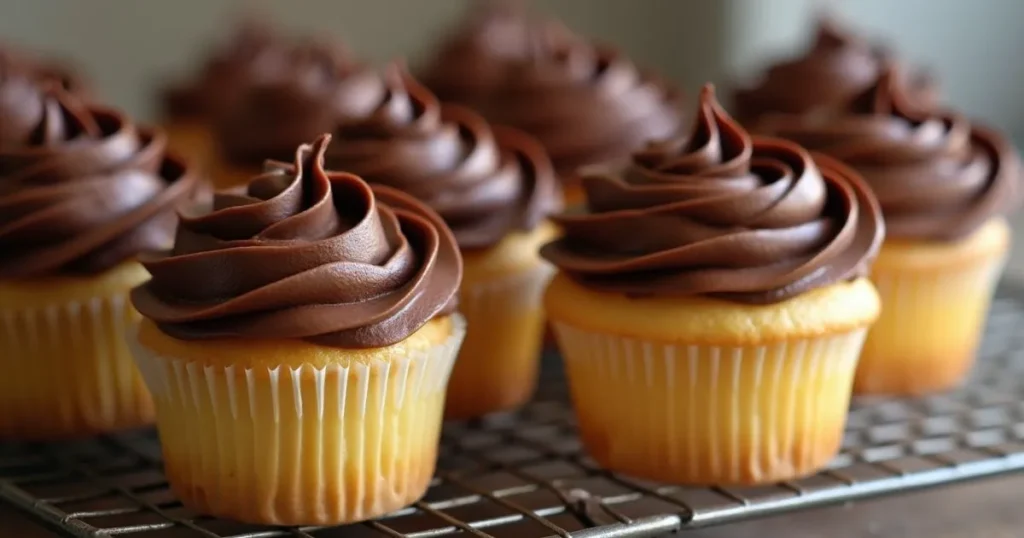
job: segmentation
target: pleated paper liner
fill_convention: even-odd
[[[881,315],[868,334],[855,382],[855,392],[865,394],[920,395],[953,388],[964,380],[974,363],[984,324],[998,281],[1005,265],[1010,231],[1004,220],[998,218],[959,244],[925,247],[934,251],[927,254],[930,258],[922,262],[916,247],[902,247],[900,251],[889,252],[889,245],[884,246],[879,261],[873,269],[871,278],[882,300]]]
[[[517,407],[527,402],[535,391],[542,345],[544,318],[541,296],[554,270],[549,264],[541,262],[534,268],[504,276],[490,281],[464,284],[460,294],[460,310],[467,319],[468,333],[452,375],[448,391],[446,414],[447,418],[470,418]]]
[[[46,440],[86,436],[151,424],[154,416],[153,404],[123,338],[126,329],[139,318],[130,304],[127,293],[128,285],[123,292],[100,295],[88,299],[28,305],[0,304],[0,365],[5,373],[0,379],[0,436],[10,439]]]
[[[946,389],[958,385],[971,369],[994,291],[1004,263],[1002,258],[951,271],[923,274],[876,271],[872,278],[883,301],[882,315],[869,334],[856,380],[856,390],[863,393],[922,394]]]
[[[554,324],[564,358],[583,445],[597,462],[612,470],[663,482],[690,484],[748,484],[778,481],[810,474],[827,464],[840,447],[857,359],[865,337],[865,329],[816,338],[794,340],[759,346],[721,346],[652,342],[586,331],[563,323]]]
[[[328,525],[370,519],[409,505],[424,494],[434,471],[447,382],[466,328],[462,316],[452,316],[454,329],[450,338],[428,351],[395,360],[354,361],[320,368],[307,365],[254,368],[203,365],[157,354],[141,345],[133,332],[129,333],[141,370],[154,395],[166,471],[172,489],[186,505],[202,513],[253,523],[284,525]]]

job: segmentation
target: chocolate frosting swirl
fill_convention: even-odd
[[[583,179],[589,210],[556,218],[565,236],[543,248],[542,255],[579,282],[593,289],[637,295],[706,295],[746,303],[776,303],[815,288],[864,275],[880,244],[884,231],[877,203],[855,173],[832,159],[813,159],[807,151],[785,140],[750,137],[716,102],[712,86],[703,89],[695,125],[689,138],[656,143],[635,155],[633,164],[622,174],[587,175]]]
[[[500,86],[510,62],[523,62],[530,59],[537,43],[561,43],[578,38],[558,21],[531,13],[520,2],[504,0],[476,1],[474,7],[458,29],[442,43],[438,53],[423,75],[426,85],[444,102],[477,103]]]
[[[81,98],[86,98],[90,96],[91,92],[90,86],[82,75],[60,60],[52,58],[42,58],[7,44],[0,43],[0,72],[15,72],[27,77],[43,87],[51,85],[57,85]],[[5,77],[0,73],[0,78]]]
[[[869,89],[850,101],[847,114],[824,122],[809,122],[785,115],[768,116],[762,124],[764,131],[793,140],[810,149],[823,152],[852,166],[865,177],[879,199],[891,237],[942,241],[955,240],[971,233],[991,217],[1008,211],[1019,202],[1020,160],[1016,151],[1006,139],[992,129],[972,124],[960,114],[949,112],[929,112],[912,102],[896,68],[890,65]]]
[[[154,278],[133,292],[132,299],[137,309],[173,338],[186,339],[249,338],[276,339],[303,339],[323,345],[345,348],[377,348],[400,342],[438,315],[454,312],[463,264],[453,237],[437,215],[409,196],[385,187],[370,187],[354,174],[325,172],[322,160],[331,136],[323,135],[312,145],[299,146],[293,166],[272,161],[247,187],[216,194],[211,208],[199,208],[182,216],[174,249],[166,254],[146,257],[142,261]]]
[[[460,247],[466,249],[487,247],[495,244],[513,230],[532,230],[543,218],[560,209],[560,190],[548,157],[540,145],[525,134],[509,128],[490,127],[482,117],[467,108],[453,105],[441,105],[433,95],[398,66],[391,66],[380,79],[378,106],[364,118],[343,123],[335,132],[336,143],[326,155],[329,168],[350,171],[370,182],[391,186],[408,193],[425,202],[440,214],[453,231]]]
[[[649,141],[678,134],[684,122],[681,93],[656,76],[642,71],[620,52],[610,47],[594,45],[553,25],[512,19],[505,38],[495,37],[494,46],[503,41],[508,49],[498,55],[481,47],[482,39],[467,39],[438,58],[435,69],[426,77],[444,99],[451,96],[480,111],[493,123],[515,127],[535,136],[547,149],[559,176],[568,176],[583,166],[624,159]],[[445,89],[451,87],[447,82],[458,84],[462,81],[475,81],[484,87],[462,97]]]
[[[195,78],[176,83],[164,89],[162,95],[165,116],[172,119],[183,118],[210,118],[226,108],[242,89],[267,77],[281,66],[286,48],[282,39],[267,25],[253,18],[245,18],[228,40],[208,58]]]
[[[70,94],[56,87],[43,91],[22,77],[0,80],[0,172],[0,279],[25,278],[61,274],[96,274],[147,251],[169,247],[172,241],[176,207],[193,196],[197,181],[181,159],[165,153],[166,140],[161,132],[138,127],[116,111],[85,105]]]
[[[757,128],[756,121],[765,114],[774,113],[806,115],[818,117],[836,115],[853,97],[874,83],[891,54],[840,27],[831,19],[824,18],[819,21],[816,37],[810,49],[802,56],[782,62],[770,67],[756,86],[738,90],[734,95],[736,114],[744,124]],[[935,106],[940,98],[937,84],[927,73],[919,72],[908,78],[907,83],[916,100],[927,106]]]
[[[360,117],[378,104],[374,100],[379,82],[375,74],[355,62],[343,46],[328,43],[310,42],[296,45],[279,54],[280,63],[260,80],[239,89],[232,98],[235,102],[216,118],[216,129],[221,148],[229,159],[237,164],[257,166],[265,159],[287,160],[299,145],[325,132],[330,132],[339,121],[352,116]]]

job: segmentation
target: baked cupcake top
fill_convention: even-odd
[[[211,207],[197,207],[182,214],[173,251],[142,258],[153,279],[132,292],[135,307],[168,335],[181,339],[249,338],[264,339],[303,339],[322,345],[346,348],[377,348],[400,342],[438,315],[454,312],[463,263],[451,232],[434,212],[409,196],[386,187],[369,185],[353,174],[324,171],[323,157],[331,136],[323,135],[312,145],[300,145],[292,165],[268,161],[265,172],[245,187],[215,194]]]
[[[167,248],[172,242],[176,207],[193,196],[198,182],[183,160],[165,152],[166,140],[162,132],[137,126],[117,111],[84,104],[72,95],[55,86],[44,90],[23,77],[0,78],[0,166],[0,270],[1,279],[99,273],[148,250]]]
[[[351,115],[360,116],[376,106],[374,89],[377,82],[373,73],[355,62],[344,47],[334,43],[304,42],[274,54],[279,61],[258,80],[237,89],[232,96],[232,104],[215,118],[217,135],[220,147],[229,161],[242,166],[260,166],[265,159],[288,160],[299,145],[331,130],[341,119]]]
[[[639,296],[706,295],[744,303],[777,303],[815,288],[864,275],[882,240],[884,230],[877,203],[856,173],[832,159],[815,157],[794,143],[778,139],[752,138],[727,115],[715,99],[713,86],[703,88],[695,124],[689,138],[653,143],[633,156],[633,163],[622,172],[585,175],[582,180],[589,208],[555,218],[564,231],[563,237],[544,247],[541,254],[578,282],[593,289]]]
[[[547,216],[560,209],[561,195],[550,161],[540,145],[524,133],[508,128],[489,126],[481,116],[466,108],[449,104],[441,105],[433,95],[398,66],[393,64],[378,79],[376,106],[363,117],[343,123],[335,132],[335,143],[327,153],[328,168],[353,172],[371,183],[387,185],[411,194],[437,211],[451,228],[461,248],[469,249],[493,246],[511,231],[533,229]]]
[[[162,91],[163,115],[170,119],[193,118],[209,118],[228,106],[242,88],[262,80],[281,67],[287,47],[283,38],[275,34],[268,25],[247,17],[235,30],[226,42],[215,50],[191,79],[175,83]]]
[[[886,51],[847,31],[828,18],[821,18],[813,44],[805,54],[776,64],[768,68],[757,85],[739,90],[735,93],[735,110],[738,118],[746,125],[757,128],[756,121],[766,114],[795,114],[816,117],[829,116],[841,111],[851,98],[873,84],[891,55]],[[928,106],[937,105],[939,98],[937,84],[927,73],[921,72],[907,79],[907,83],[918,101]]]
[[[989,128],[972,123],[959,113],[927,110],[909,96],[898,69],[889,65],[871,86],[849,102],[847,114],[819,122],[809,122],[786,116],[773,116],[761,124],[765,132],[793,140],[812,150],[819,151],[846,162],[864,176],[879,200],[886,220],[889,237],[939,241],[954,240],[968,235],[993,216],[1007,212],[1019,202],[1020,162],[1017,151],[1004,136]]]
[[[656,76],[641,70],[618,50],[590,43],[548,24],[524,22],[509,25],[508,53],[490,54],[486,48],[466,53],[465,47],[479,47],[480,40],[471,40],[462,45],[462,51],[453,53],[450,49],[438,59],[434,73],[428,74],[428,79],[445,94],[446,80],[460,81],[473,80],[485,81],[486,91],[464,101],[481,112],[493,123],[515,127],[535,136],[548,151],[558,174],[566,177],[583,166],[628,158],[629,154],[650,140],[676,135],[684,122],[681,93]],[[441,77],[446,71],[451,79]]]

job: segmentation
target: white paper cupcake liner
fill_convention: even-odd
[[[543,336],[544,318],[542,308],[542,297],[546,286],[555,270],[548,263],[541,263],[533,269],[480,283],[464,284],[460,294],[460,310],[465,316],[469,325],[467,337],[454,370],[449,388],[448,417],[468,418],[519,406],[530,398],[535,388]]]
[[[865,337],[865,329],[817,338],[786,341],[760,346],[724,346],[659,343],[590,332],[558,322],[554,326],[563,353],[583,441],[595,460],[612,469],[660,481],[696,484],[746,484],[787,479],[807,474],[826,464],[839,448],[858,356]]]
[[[995,289],[1006,262],[1005,255],[965,267],[926,272],[876,271],[872,278],[882,300],[882,314],[868,335],[856,380],[856,391],[867,393],[921,393],[945,388],[963,378],[971,367]]]
[[[253,523],[287,525],[310,524],[335,524],[375,517],[413,502],[425,492],[434,470],[446,384],[466,328],[461,316],[453,315],[453,336],[429,351],[391,361],[352,361],[350,365],[244,368],[210,361],[206,365],[159,355],[141,345],[134,333],[128,333],[140,367],[154,395],[168,478],[173,488],[185,503],[202,512]]]
[[[72,301],[33,309],[13,309],[0,305],[0,365],[8,374],[0,379],[0,437],[40,439],[87,435],[148,424],[153,419],[153,405],[122,336],[138,316],[125,293],[76,302]]]

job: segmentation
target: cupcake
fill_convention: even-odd
[[[520,129],[536,137],[547,149],[557,173],[563,180],[567,205],[573,205],[581,201],[582,194],[575,173],[583,167],[628,159],[631,152],[641,148],[647,141],[677,134],[684,125],[681,93],[655,75],[642,71],[619,51],[611,47],[593,44],[554,25],[527,20],[517,23],[512,22],[502,21],[508,32],[504,39],[511,45],[505,53],[495,53],[492,47],[472,52],[465,49],[486,42],[472,35],[482,33],[470,24],[459,47],[451,45],[444,47],[425,78],[446,95],[457,97],[457,93],[447,89],[453,85],[475,80],[481,81],[462,103],[481,111],[490,122]],[[499,33],[492,44],[503,42]]]
[[[554,226],[544,218],[560,208],[561,199],[557,180],[543,148],[527,135],[509,128],[492,127],[475,112],[457,105],[440,105],[435,97],[396,65],[377,78],[377,106],[363,117],[341,124],[335,131],[335,143],[327,155],[328,168],[351,171],[373,184],[387,185],[413,195],[437,211],[452,230],[464,258],[465,272],[460,293],[460,308],[470,326],[448,388],[446,415],[450,418],[468,418],[518,407],[532,396],[536,384],[543,332],[541,296],[553,269],[537,255],[540,246],[555,236]]]
[[[173,236],[176,207],[192,195],[197,181],[180,159],[165,152],[166,140],[161,132],[141,127],[116,111],[86,104],[55,86],[44,92],[29,78],[12,76],[0,82],[0,199],[0,347],[0,365],[8,375],[0,377],[0,437],[10,439],[49,439],[82,436],[150,424],[153,417],[153,406],[120,333],[137,315],[128,303],[129,291],[149,276],[133,258],[143,251],[168,247]]]
[[[340,119],[352,115],[360,117],[377,105],[373,91],[376,77],[370,70],[355,62],[344,47],[333,42],[304,41],[290,44],[273,56],[274,60],[260,79],[236,91],[230,104],[216,118],[215,132],[218,154],[213,178],[218,187],[244,186],[252,176],[259,174],[264,158],[287,161],[298,146],[325,132],[330,132]]]
[[[565,235],[542,249],[542,255],[560,269],[545,293],[545,305],[563,353],[582,442],[593,458],[608,469],[654,480],[687,484],[751,484],[791,479],[815,472],[828,462],[840,447],[856,364],[867,329],[879,314],[880,304],[872,284],[863,276],[885,233],[877,204],[857,174],[832,159],[813,155],[794,143],[778,139],[752,138],[722,110],[709,85],[702,92],[694,128],[686,139],[654,143],[636,154],[627,168],[582,177],[588,207],[556,218]]]
[[[161,99],[163,125],[169,136],[171,146],[194,161],[197,166],[209,167],[215,151],[212,129],[215,117],[229,106],[244,88],[261,80],[281,64],[281,55],[284,48],[283,39],[275,34],[268,26],[253,19],[245,19],[223,46],[212,53],[193,79],[176,82],[162,90]]]
[[[892,54],[839,26],[834,19],[822,18],[818,23],[815,39],[804,55],[784,61],[770,67],[757,84],[737,91],[734,97],[734,105],[737,116],[743,124],[757,130],[757,122],[766,115],[780,113],[805,116],[812,119],[830,115],[873,84]],[[917,72],[907,83],[918,102],[929,106],[936,105],[940,99],[937,83],[925,72]]]
[[[1010,230],[1003,215],[1016,205],[1019,197],[1020,165],[1018,154],[1006,138],[992,129],[972,123],[956,112],[932,111],[914,100],[899,71],[889,66],[874,84],[844,106],[847,113],[817,124],[779,113],[762,123],[763,129],[840,159],[863,175],[878,197],[890,232],[871,273],[885,307],[867,340],[856,380],[856,391],[864,393],[919,394],[951,388],[961,382],[972,365],[988,308],[1010,244]]]
[[[166,472],[171,488],[186,506],[199,512],[249,523],[280,525],[332,525],[372,518],[408,505],[424,495],[435,467],[446,383],[465,330],[465,321],[454,310],[463,265],[453,236],[437,215],[411,197],[384,187],[371,188],[354,174],[325,172],[322,159],[330,138],[325,134],[312,145],[300,145],[293,165],[269,161],[265,172],[243,187],[217,193],[210,207],[196,207],[183,212],[173,251],[142,259],[153,279],[133,291],[132,300],[145,319],[128,337],[155,401]]]

